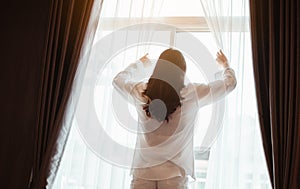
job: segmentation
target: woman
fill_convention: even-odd
[[[186,62],[181,52],[173,49],[168,49],[162,52],[147,83],[134,80],[136,75],[143,72],[149,67],[150,62],[146,55],[136,62],[132,64],[114,78],[113,84],[116,89],[132,103],[135,105],[138,115],[138,135],[132,167],[132,172],[133,178],[131,184],[131,189],[165,189],[188,188],[188,175],[195,179],[194,170],[193,137],[194,129],[194,125],[199,108],[205,105],[216,101],[222,98],[236,87],[236,80],[234,72],[229,66],[226,56],[220,50],[217,54],[217,63],[223,67],[223,79],[212,82],[208,84],[201,84],[189,83],[185,85]]]

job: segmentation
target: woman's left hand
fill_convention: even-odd
[[[151,61],[150,60],[147,56],[148,56],[148,53],[146,54],[142,57],[139,59],[144,65],[145,66],[150,66],[151,65]]]

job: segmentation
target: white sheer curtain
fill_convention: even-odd
[[[194,189],[213,188],[267,188],[268,182],[264,162],[256,113],[254,85],[252,71],[250,40],[249,28],[245,27],[245,32],[240,31],[241,26],[248,22],[248,1],[236,0],[235,5],[230,1],[203,0],[202,4],[210,28],[213,33],[218,45],[228,56],[238,78],[238,85],[234,92],[228,97],[227,108],[222,133],[210,153],[209,170],[206,178],[207,154],[196,154],[196,168],[197,182],[190,186]],[[167,46],[155,45],[145,45],[130,47],[120,53],[116,53],[114,57],[102,68],[97,63],[102,61],[102,52],[98,45],[99,40],[122,27],[138,23],[153,21],[153,19],[172,16],[177,17],[201,16],[201,4],[199,0],[176,1],[172,0],[111,0],[104,1],[94,42],[94,46],[91,52],[91,58],[86,60],[89,64],[81,64],[77,78],[77,86],[80,90],[74,91],[74,99],[88,88],[80,87],[83,77],[88,78],[96,72],[98,72],[92,97],[95,101],[93,107],[87,107],[87,113],[90,108],[96,107],[96,113],[106,132],[118,142],[133,147],[135,143],[134,136],[119,128],[112,112],[111,103],[112,92],[111,87],[112,78],[127,65],[148,52],[151,58],[156,58]],[[56,189],[129,189],[131,179],[129,169],[114,165],[99,158],[85,142],[82,137],[82,133],[78,132],[78,120],[74,119],[66,146],[62,145],[65,149],[54,184],[51,188]],[[160,37],[165,38],[165,44],[175,45],[180,42],[180,37],[183,31],[165,30],[158,31]],[[213,54],[219,49],[213,47],[212,40],[207,33],[195,31],[194,35],[210,48]],[[188,74],[192,80],[199,82],[205,82],[204,76],[199,75],[199,71],[193,72],[197,68],[192,66],[191,62],[187,56]],[[112,39],[111,43],[104,48],[108,52],[113,50],[118,43]],[[137,37],[149,39],[156,37],[142,32],[137,32]],[[205,111],[212,115],[210,107],[202,110],[202,116],[206,117]],[[94,69],[85,69],[91,63],[95,65]],[[134,110],[127,112],[134,117]],[[185,26],[191,24],[187,22],[180,25]],[[105,141],[98,145],[106,145]],[[164,18],[158,21],[164,23]],[[100,73],[98,68],[102,69]]]
[[[74,118],[75,112],[78,102],[79,97],[78,94],[81,90],[81,86],[82,74],[79,73],[84,72],[85,68],[90,57],[90,49],[92,46],[97,28],[101,10],[102,8],[102,4],[104,0],[94,0],[92,10],[90,15],[89,22],[86,29],[86,36],[85,34],[80,54],[78,68],[74,80],[71,93],[67,105],[65,114],[62,121],[62,128],[59,134],[56,151],[54,155],[51,160],[50,171],[47,180],[47,188],[52,188],[55,183],[55,179],[57,176],[58,171],[62,161],[63,154],[65,154],[66,144],[69,138],[69,135],[71,128],[73,125],[72,123]]]
[[[121,189],[125,189],[130,187],[131,178],[129,173],[130,169],[114,165],[102,159],[94,153],[92,148],[83,140],[82,133],[78,129],[78,119],[73,119],[71,130],[65,147],[63,140],[60,144],[64,149],[64,154],[60,163],[58,172],[54,171],[48,179],[52,181],[55,176],[55,181],[53,185],[48,185],[48,188],[59,189]],[[149,18],[159,14],[163,1],[129,0],[111,0],[109,1],[104,1],[96,35],[93,41],[93,47],[90,52],[91,56],[85,58],[85,62],[80,65],[75,85],[76,91],[72,94],[71,99],[84,94],[87,86],[82,84],[83,80],[89,79],[91,72],[95,72],[100,71],[101,67],[99,64],[104,55],[98,54],[104,49],[99,49],[98,41],[112,32],[125,25],[130,25],[132,20],[135,23],[142,23],[145,17]],[[104,66],[102,73],[99,72],[94,90],[96,113],[100,120],[106,132],[118,142],[132,147],[136,144],[134,136],[118,126],[117,120],[114,119],[111,101],[112,95],[112,77],[114,76],[126,66],[142,56],[147,52],[153,57],[158,57],[159,53],[167,47],[157,46],[153,48],[149,45],[144,45],[130,48],[125,51],[115,55],[108,65]],[[105,47],[107,51],[112,51],[120,42],[113,40]],[[167,40],[166,43],[170,40],[170,31],[165,32],[163,30],[160,34]],[[100,140],[99,145],[106,145],[106,141]],[[95,70],[87,68],[91,65],[95,66]],[[85,110],[88,112],[94,107],[87,107]],[[138,32],[137,37],[146,33]],[[87,119],[86,121],[87,125],[92,125]],[[151,35],[142,38],[153,38]],[[127,37],[123,43],[127,43]],[[134,114],[134,110],[128,113]],[[69,132],[65,130],[64,135]],[[77,107],[78,112],[78,107],[74,105],[72,107]]]
[[[237,80],[238,84],[234,92],[227,97],[227,105],[223,123],[223,128],[216,142],[211,149],[205,188],[210,189],[231,189],[235,188],[239,189],[250,188],[256,189],[261,188],[271,188],[270,186],[262,145],[256,106],[255,93],[251,55],[251,49],[249,25],[249,4],[248,0],[200,0],[204,10],[207,23],[214,38],[219,48],[223,50],[228,57],[231,66],[236,72]]]

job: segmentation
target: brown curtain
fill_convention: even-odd
[[[253,61],[257,100],[260,125],[264,149],[270,177],[273,188],[278,189],[300,189],[300,85],[300,1],[290,0],[250,0],[251,30],[252,41]]]
[[[42,64],[42,73],[38,104],[37,120],[35,130],[34,141],[34,162],[32,172],[32,178],[30,188],[35,189],[45,188],[52,156],[56,153],[56,144],[62,125],[62,121],[72,87],[72,84],[78,64],[79,58],[94,2],[94,0],[51,0],[47,34],[45,41],[45,45]]]
[[[34,141],[33,137],[37,111],[37,102],[41,75],[40,71],[42,66],[41,61],[43,57],[43,50],[46,34],[50,0],[28,0],[24,1],[2,1],[0,8],[1,27],[0,32],[0,121],[0,188],[5,189],[23,189],[28,188],[33,160],[33,145]]]

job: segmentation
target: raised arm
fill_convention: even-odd
[[[200,106],[202,106],[216,102],[223,98],[235,88],[237,83],[234,70],[229,66],[226,56],[225,56],[221,50],[217,54],[217,60],[216,58],[217,63],[221,65],[223,68],[222,75],[222,79],[211,82],[207,84],[195,84],[194,86],[197,93],[198,99],[200,103]]]
[[[133,102],[133,97],[132,93],[134,92],[135,86],[141,82],[137,80],[138,75],[145,74],[145,69],[147,66],[149,59],[147,58],[147,54],[141,58],[134,63],[131,64],[122,71],[115,76],[112,83],[114,87],[124,98],[130,102]]]
[[[136,71],[137,73],[137,65],[136,65],[138,62],[131,64],[122,71],[115,76],[112,83],[115,89],[126,99],[130,100],[130,94],[134,87],[136,83],[133,79],[133,75]]]

